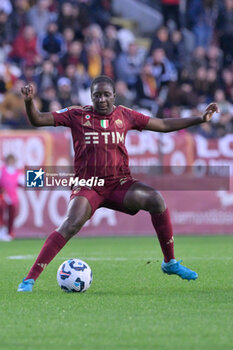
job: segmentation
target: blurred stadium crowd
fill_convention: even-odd
[[[159,117],[182,117],[201,114],[205,105],[214,100],[220,105],[221,113],[214,118],[213,122],[196,127],[195,130],[207,138],[221,137],[233,131],[233,0],[186,0],[185,23],[180,19],[180,0],[141,1],[150,5],[155,2],[164,19],[163,25],[150,35],[149,45],[140,45],[135,32],[113,23],[114,14],[111,0],[0,0],[0,129],[20,129],[31,128],[25,116],[23,99],[20,94],[20,87],[29,82],[33,83],[36,90],[37,107],[43,111],[54,111],[70,105],[91,104],[89,90],[91,80],[100,74],[106,74],[116,81],[117,104],[144,110],[148,114]],[[184,34],[184,29],[190,33],[191,42]]]

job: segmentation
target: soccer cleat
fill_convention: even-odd
[[[8,231],[6,227],[1,227],[0,230],[0,241],[9,242],[13,239],[12,238],[8,233]]]
[[[17,291],[20,292],[32,292],[32,288],[33,288],[35,282],[34,279],[31,279],[25,280],[25,277],[22,282],[22,283],[19,284]]]
[[[182,260],[178,261],[174,260],[176,259],[172,259],[167,263],[166,264],[163,260],[161,267],[162,271],[167,274],[170,275],[174,274],[177,275],[183,279],[191,280],[195,280],[198,278],[198,274],[194,271],[191,270],[186,267],[181,265]]]
[[[0,237],[0,241],[9,242],[13,241],[12,240],[11,236],[7,234],[5,235],[1,235]]]

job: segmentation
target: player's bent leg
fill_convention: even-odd
[[[124,204],[128,209],[135,210],[139,210],[141,209],[150,212],[151,216],[152,223],[154,227],[157,234],[164,257],[164,261],[162,263],[162,271],[170,275],[175,274],[184,279],[190,280],[194,280],[198,277],[197,273],[185,267],[180,264],[181,261],[176,262],[174,252],[174,244],[173,231],[169,211],[166,207],[165,203],[161,194],[152,188],[140,182],[136,182],[131,186],[129,190],[126,194],[124,200]]]
[[[143,210],[148,211],[151,213],[162,213],[166,208],[166,206],[163,198],[161,194],[153,188],[144,184],[140,182],[134,182],[127,192],[124,198],[124,202],[123,203],[126,208],[133,211]]]
[[[67,241],[71,238],[77,233],[78,233],[87,220],[91,217],[92,213],[92,209],[90,204],[87,198],[81,196],[77,196],[72,200],[71,201],[68,208],[68,214],[64,221],[62,223],[57,229],[56,231],[60,233],[66,240]]]
[[[53,259],[64,246],[70,238],[78,232],[84,224],[90,217],[92,213],[92,210],[90,204],[86,198],[81,196],[73,198],[69,205],[68,210],[67,217],[57,230],[52,233],[46,240],[36,260],[28,274],[23,280],[22,282],[18,287],[18,292],[28,292],[32,291],[33,286],[36,280],[45,268]]]
[[[126,193],[124,201],[125,205],[131,208],[140,210],[141,209],[150,212],[153,225],[157,234],[164,257],[164,260],[167,262],[175,258],[174,253],[174,244],[172,227],[168,210],[163,199],[162,195],[151,187],[139,182],[132,185],[127,193]]]

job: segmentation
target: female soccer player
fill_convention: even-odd
[[[218,112],[218,105],[212,102],[206,109],[202,117],[193,117],[182,119],[164,119],[150,118],[142,114],[122,106],[114,107],[115,93],[114,83],[108,76],[99,76],[91,83],[91,95],[93,106],[84,107],[74,106],[52,113],[41,113],[36,108],[33,102],[34,93],[31,84],[22,88],[28,118],[33,126],[65,126],[71,128],[75,154],[74,161],[75,175],[81,179],[87,179],[93,176],[104,179],[104,186],[83,187],[77,186],[73,188],[66,218],[57,229],[48,236],[36,260],[28,274],[19,286],[18,291],[26,292],[31,291],[36,280],[44,269],[65,245],[69,239],[76,234],[99,207],[106,207],[134,215],[140,210],[148,211],[159,240],[164,257],[161,267],[164,273],[178,275],[183,279],[194,280],[198,277],[197,273],[181,265],[179,261],[175,261],[173,233],[168,209],[160,193],[154,189],[132,178],[128,163],[128,155],[125,146],[125,137],[128,130],[135,129],[140,131],[145,130],[160,132],[171,132],[209,121],[214,112]]]

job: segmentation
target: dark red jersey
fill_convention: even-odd
[[[125,146],[125,140],[128,130],[135,129],[141,131],[147,124],[150,118],[142,114],[122,106],[115,107],[112,113],[108,115],[102,115],[98,114],[93,110],[87,111],[77,106],[73,106],[53,113],[55,121],[55,126],[63,126],[70,127],[72,133],[75,156],[74,161],[75,175],[81,178],[100,177],[104,178],[109,177],[117,178],[131,175],[128,162],[128,153]]]

